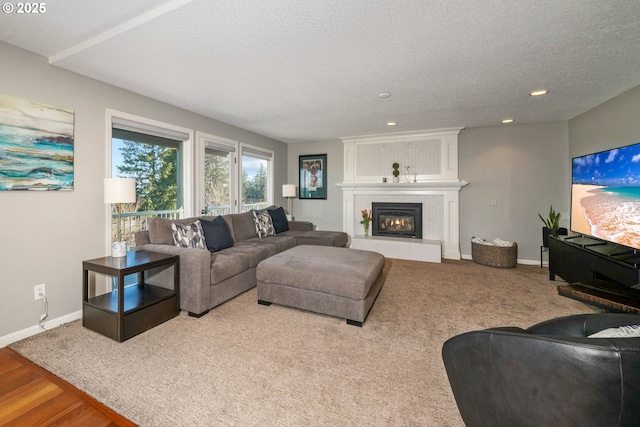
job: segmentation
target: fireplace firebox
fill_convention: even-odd
[[[422,239],[422,203],[394,203],[372,202],[372,234],[375,236],[381,236],[400,237]]]

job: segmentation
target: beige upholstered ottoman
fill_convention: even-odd
[[[268,258],[259,264],[256,271],[258,303],[265,305],[278,304],[347,319],[348,324],[362,326],[384,282],[383,270],[385,262],[384,256],[375,252],[326,246],[303,245],[292,248]]]

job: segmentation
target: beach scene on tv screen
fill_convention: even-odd
[[[573,158],[572,175],[571,231],[581,233],[635,248],[640,248],[640,143],[599,153]]]

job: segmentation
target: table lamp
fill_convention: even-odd
[[[134,178],[104,178],[104,203],[115,204],[117,215],[117,240],[112,243],[112,257],[125,257],[127,252],[126,247],[126,241],[122,241],[121,228],[121,215],[123,203],[134,203],[136,200],[136,183]]]
[[[284,184],[282,187],[283,198],[284,197],[288,199],[288,208],[287,213],[288,211],[287,219],[291,221],[293,220],[292,205],[292,198],[296,198],[296,186],[292,184]]]

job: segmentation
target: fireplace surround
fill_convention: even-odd
[[[422,203],[378,202],[372,202],[372,232],[373,236],[403,237],[407,238],[422,239]]]
[[[469,183],[458,178],[458,135],[463,128],[451,128],[391,134],[358,136],[340,138],[344,146],[344,167],[343,182],[336,184],[343,192],[343,230],[351,236],[351,248],[373,250],[392,258],[424,260],[440,263],[440,258],[460,259],[459,228],[459,191]],[[360,222],[362,209],[372,209],[373,202],[404,203],[422,203],[422,238],[402,238],[377,235],[365,236]],[[398,183],[389,182],[394,161],[412,177]],[[423,256],[428,251],[430,256]],[[393,244],[393,249],[387,248]]]

